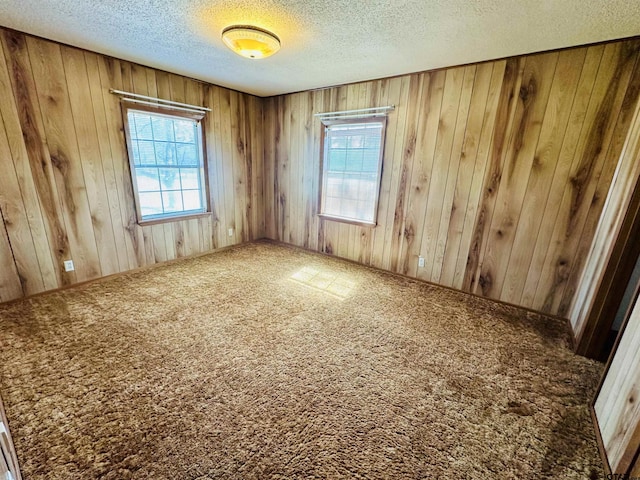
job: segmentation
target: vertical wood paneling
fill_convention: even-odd
[[[22,296],[23,292],[21,280],[18,273],[17,267],[9,241],[8,234],[3,222],[0,232],[0,268],[3,275],[0,275],[0,301],[7,301]],[[0,210],[0,212],[4,221],[4,216]]]
[[[629,209],[640,180],[640,163],[638,159],[640,155],[640,102],[636,101],[636,106],[633,119],[612,182],[612,186],[610,190],[587,257],[579,288],[572,305],[570,317],[577,339],[582,342],[583,336],[587,337],[594,334],[594,325],[586,325],[587,319],[592,315],[599,317],[602,299],[597,298],[605,271],[609,266],[620,233],[625,222],[625,217]],[[591,340],[586,338],[587,343]]]
[[[544,233],[543,215],[528,215],[527,212],[544,212],[550,192],[550,188],[558,165],[558,158],[564,137],[571,108],[584,62],[586,49],[566,50],[560,53],[548,100],[541,123],[541,127],[534,151],[528,180],[524,192],[524,200],[521,211],[525,213],[519,217],[514,238],[514,247],[511,253],[500,298],[505,301],[517,304],[521,302],[522,294],[527,277],[521,272],[528,272],[536,243],[530,240],[536,238],[540,233]],[[547,230],[551,229],[549,224]]]
[[[636,40],[533,55],[320,90],[316,92],[281,96],[265,100],[265,137],[264,155],[265,169],[274,179],[264,186],[275,190],[265,197],[270,237],[481,295],[554,314],[565,315],[580,283],[580,275],[630,122],[630,114],[639,90],[634,69],[639,54]],[[306,125],[310,111],[328,111],[389,105],[397,105],[388,120],[377,225],[370,229],[316,218],[308,203],[317,203],[317,191],[306,182],[310,165],[319,173],[320,135],[308,136]],[[306,241],[307,232],[316,228],[319,242],[316,247]],[[418,255],[425,257],[425,268],[417,267]]]
[[[422,104],[419,110],[424,113],[419,117],[415,159],[412,168],[410,192],[405,221],[410,243],[407,247],[406,253],[403,263],[403,271],[410,275],[417,275],[417,260],[419,255],[426,250],[421,247],[429,236],[425,232],[424,225],[427,215],[425,211],[428,204],[427,200],[431,192],[431,182],[433,174],[439,122],[443,121],[441,114],[441,109],[443,101],[443,92],[445,87],[446,71],[426,73],[424,77],[422,96]],[[426,274],[426,268],[420,272]]]
[[[594,409],[603,444],[612,472],[624,475],[633,472],[634,467],[633,463],[640,449],[640,403],[638,399],[640,395],[640,351],[637,347],[640,341],[640,303],[636,303],[626,326],[594,404]]]
[[[537,309],[566,314],[561,304],[566,289],[572,292],[579,280],[572,271],[580,272],[584,263],[584,258],[591,243],[596,225],[592,223],[585,233],[584,229],[588,217],[599,219],[603,200],[594,196],[613,131],[626,91],[631,73],[637,54],[630,53],[636,50],[635,42],[620,42],[606,45],[599,67],[577,145],[573,152],[574,156],[569,179],[566,183],[554,229],[551,244],[555,251],[549,250],[539,283],[533,305]],[[617,164],[620,151],[611,153]]]
[[[0,112],[3,128],[0,137],[0,200],[6,244],[11,256],[3,286],[6,298],[28,294],[265,236],[554,314],[566,315],[580,287],[582,270],[629,126],[640,88],[637,40],[528,56],[263,99],[2,29],[0,69]],[[204,122],[211,216],[142,227],[137,224],[119,99],[108,92],[110,87],[212,107]],[[396,104],[388,122],[376,228],[369,228],[318,219],[321,127],[313,112]],[[61,261],[73,257],[77,272],[64,273]],[[424,269],[416,266],[419,254],[427,259]]]
[[[520,59],[509,59],[506,64],[499,98],[496,108],[496,118],[494,126],[485,169],[485,177],[483,187],[483,192],[476,215],[470,248],[467,255],[467,263],[463,283],[463,291],[483,293],[485,284],[491,284],[490,280],[480,276],[480,271],[483,266],[484,256],[489,237],[492,220],[505,160],[507,147],[511,131],[522,78],[524,61]]]
[[[473,210],[469,212],[467,206],[477,204],[476,197],[482,182],[477,180],[484,174],[477,171],[476,165],[484,166],[484,162],[478,161],[482,157],[478,153],[481,138],[481,134],[487,111],[488,99],[494,67],[494,63],[486,63],[478,66],[474,79],[473,91],[470,101],[468,118],[459,159],[458,173],[455,179],[455,187],[450,211],[443,210],[441,221],[445,221],[448,229],[443,260],[438,282],[452,285],[456,285],[455,281],[460,247],[464,237],[466,217],[473,218]]]
[[[3,217],[0,240],[0,302],[90,279],[261,237],[264,233],[263,192],[262,99],[138,65],[2,29],[0,33],[0,111],[2,130],[0,134],[0,207]],[[109,93],[110,88],[208,106],[213,110],[204,121],[207,152],[209,189],[212,214],[201,218],[141,226],[137,222],[119,98]],[[62,261],[74,259],[76,272],[63,272]],[[234,236],[228,237],[227,228],[234,228]]]
[[[526,304],[532,304],[537,307],[535,300],[536,289],[542,276],[547,258],[551,264],[556,259],[560,249],[563,245],[561,239],[553,237],[557,234],[557,219],[559,214],[564,213],[564,209],[558,209],[557,205],[562,201],[563,195],[571,170],[582,127],[585,121],[585,117],[604,50],[604,46],[600,45],[586,49],[586,54],[570,114],[568,123],[562,139],[562,145],[555,168],[541,223],[548,228],[538,230],[537,239],[522,295],[522,302]]]
[[[501,177],[484,258],[476,285],[476,294],[481,289],[483,295],[493,298],[500,298],[506,272],[509,266],[512,251],[514,247],[515,233],[521,213],[532,214],[522,210],[525,192],[534,159],[534,155],[544,115],[546,109],[557,62],[558,53],[553,53],[526,57],[510,140]]]
[[[12,159],[16,166],[16,171],[22,174],[22,183],[23,201],[33,217],[37,215],[36,201],[40,209],[42,221],[46,232],[46,240],[49,246],[49,252],[41,252],[39,259],[42,273],[49,257],[51,268],[55,276],[55,284],[44,282],[48,288],[71,284],[76,280],[75,272],[65,273],[62,267],[63,260],[69,257],[70,248],[58,199],[57,187],[54,180],[50,154],[45,135],[39,103],[35,91],[35,85],[27,48],[26,37],[15,32],[2,30],[2,40],[6,69],[10,78],[11,90],[6,82],[2,85],[7,90],[1,94],[3,111],[4,127],[12,147]],[[42,241],[44,236],[42,230],[30,224],[35,239]],[[6,104],[11,98],[15,99],[16,114],[12,115]],[[26,271],[22,278],[28,277]],[[43,272],[43,279],[47,278]]]

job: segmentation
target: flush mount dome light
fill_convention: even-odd
[[[253,26],[239,25],[225,28],[222,33],[222,39],[227,46],[236,53],[244,57],[254,59],[265,58],[274,54],[280,49],[280,41],[278,37],[267,31]]]

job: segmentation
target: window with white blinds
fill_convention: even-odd
[[[342,221],[375,225],[381,173],[384,134],[386,118],[370,120],[358,119],[325,125],[322,170],[321,204],[320,214],[325,217]]]
[[[207,209],[205,175],[205,167],[201,126],[200,119],[177,113],[168,114],[164,112],[127,108],[125,120],[132,178],[136,198],[139,221],[144,222],[204,213]]]

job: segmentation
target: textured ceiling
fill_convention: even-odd
[[[632,0],[222,0],[0,0],[0,24],[21,31],[262,96],[292,92],[497,58],[636,35],[640,34],[640,1]],[[233,24],[253,24],[277,33],[282,42],[282,51],[269,59],[247,60],[229,51],[220,40],[222,28]]]

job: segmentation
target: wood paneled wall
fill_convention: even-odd
[[[586,355],[594,355],[603,345],[612,324],[614,315],[611,310],[617,310],[623,292],[616,291],[616,277],[626,271],[629,278],[637,257],[637,248],[633,248],[633,254],[624,254],[628,244],[638,245],[638,222],[640,222],[640,101],[636,106],[631,124],[604,206],[585,265],[578,289],[569,315],[578,344],[577,352]],[[628,278],[624,278],[624,287],[629,282]]]
[[[264,229],[263,193],[262,99],[127,62],[36,38],[0,28],[0,113],[3,125],[0,131],[0,211],[3,220],[0,231],[0,302],[107,275],[262,237]],[[211,215],[201,218],[144,226],[137,225],[119,98],[109,93],[110,88],[211,107],[205,121],[205,131]],[[65,273],[61,263],[67,259],[74,259],[76,271]],[[233,236],[228,236],[228,228],[234,228]]]
[[[569,313],[640,90],[639,41],[631,40],[533,55],[263,99],[4,29],[0,31],[0,215],[0,302],[94,278],[266,236],[481,295],[562,316]],[[107,91],[113,88],[212,107],[205,120],[211,212],[207,217],[146,226],[137,225],[119,99]],[[377,227],[369,228],[319,219],[318,208],[321,126],[312,113],[396,104],[388,122]],[[73,258],[77,271],[64,273],[61,261]],[[418,254],[426,258],[426,267],[417,268]]]
[[[552,314],[567,317],[631,120],[640,87],[639,41],[630,40],[508,59],[265,99],[264,108],[266,235],[275,239]],[[389,105],[397,106],[388,121],[377,227],[369,228],[323,220],[317,216],[321,126],[312,113]],[[426,266],[418,269],[418,255],[426,258]]]
[[[606,373],[603,383],[594,403],[594,409],[603,446],[612,472],[624,475],[629,473],[633,476],[639,472],[638,456],[640,449],[640,352],[638,345],[640,341],[640,303],[636,302],[627,323],[623,334]]]

